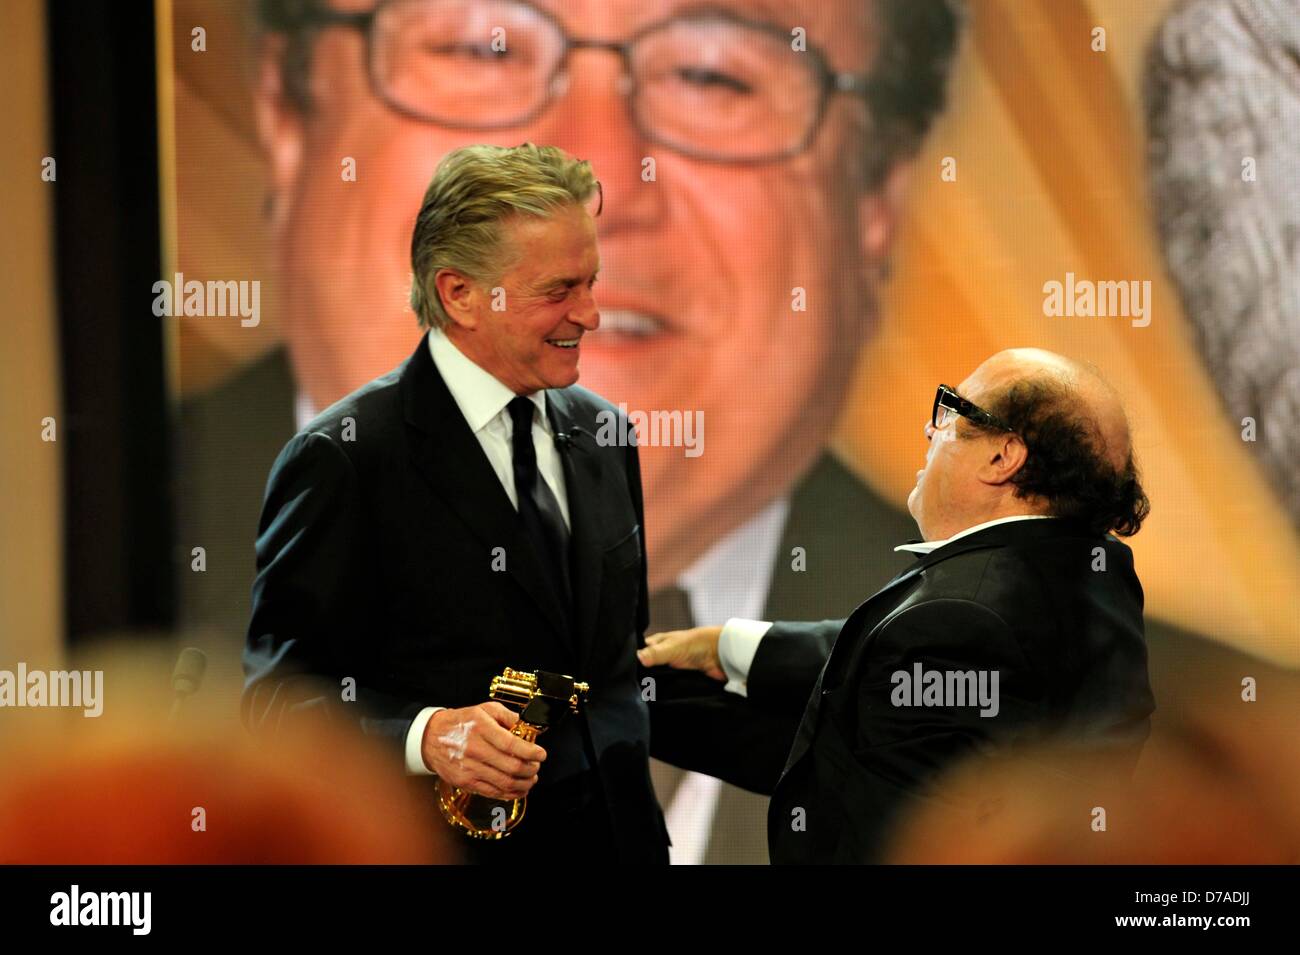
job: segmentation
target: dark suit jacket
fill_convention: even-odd
[[[927,554],[857,608],[847,621],[774,625],[759,646],[748,680],[749,697],[756,705],[804,711],[798,732],[770,805],[767,830],[773,863],[876,862],[898,813],[924,800],[926,783],[961,758],[1014,742],[1051,739],[1119,749],[1135,764],[1154,706],[1148,678],[1142,614],[1143,596],[1128,547],[1113,538],[1095,538],[1067,520],[1049,519],[1002,524],[968,536]],[[915,674],[916,663],[925,671],[972,671],[998,674],[998,712],[986,718],[978,705],[897,706],[895,673]],[[1104,550],[1105,570],[1093,570],[1097,547]]]
[[[293,431],[294,382],[284,349],[275,349],[217,388],[182,403],[175,443],[177,454],[178,547],[185,557],[180,575],[182,626],[186,642],[208,648],[214,672],[238,647],[249,620],[254,540],[266,472]],[[894,545],[917,534],[911,518],[826,454],[794,489],[765,611],[766,619],[801,620],[847,616],[870,588],[878,586],[913,558],[891,552]],[[1152,686],[1159,706],[1153,718],[1158,725],[1237,699],[1243,674],[1265,680],[1279,668],[1230,647],[1233,633],[1206,639],[1160,619],[1146,619]],[[763,862],[766,858],[766,798],[731,786],[724,790],[706,862]],[[693,719],[685,708],[664,707],[654,754],[707,773],[714,763],[700,746],[685,745],[672,753],[671,734]],[[785,763],[783,758],[762,767],[741,785],[770,794]],[[206,572],[191,572],[188,554],[195,545],[205,546]],[[803,547],[808,557],[806,570],[791,567],[791,548]],[[224,684],[209,678],[203,692],[217,692]],[[788,726],[787,744],[793,737],[798,715]]]
[[[579,386],[546,392],[552,430],[575,436],[562,455],[571,523],[573,606],[565,607],[550,587],[513,506],[421,341],[405,364],[334,404],[289,441],[271,469],[258,534],[256,579],[245,655],[244,714],[249,725],[268,728],[323,707],[352,716],[364,731],[389,743],[398,760],[414,716],[426,705],[461,707],[484,701],[491,677],[507,667],[568,673],[592,686],[584,713],[547,732],[540,741],[548,751],[524,826],[535,839],[544,827],[575,824],[571,818],[547,812],[547,795],[581,780],[596,780],[608,820],[584,818],[572,846],[622,861],[666,861],[667,836],[648,776],[649,714],[640,692],[635,654],[647,617],[642,497],[636,447],[597,446],[597,412],[615,408]],[[355,679],[357,702],[340,702],[342,679]]]
[[[913,562],[909,554],[893,553],[892,546],[915,536],[917,527],[909,515],[894,508],[852,474],[832,456],[826,454],[792,491],[788,516],[777,549],[772,577],[762,614],[765,620],[793,620],[848,615],[861,599],[865,587],[877,585]],[[784,766],[803,709],[778,713],[763,708],[710,705],[705,692],[720,693],[720,685],[700,676],[694,698],[683,684],[673,689],[677,697],[652,705],[653,754],[664,761],[720,777],[725,781],[720,790],[703,862],[707,864],[765,864],[769,861],[766,828],[769,795]],[[708,715],[716,713],[717,723],[710,726]],[[739,753],[748,754],[744,760],[732,762]],[[792,559],[797,547],[804,560]]]

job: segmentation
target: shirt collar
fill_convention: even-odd
[[[697,622],[724,620],[733,617],[758,619],[762,614],[779,554],[778,549],[790,507],[788,498],[780,498],[766,506],[750,519],[717,542],[678,577],[677,585],[689,594],[692,612]]]
[[[894,548],[895,552],[909,552],[921,555],[926,555],[952,542],[980,531],[997,525],[1026,520],[1045,519],[1052,515],[1015,515],[978,524],[961,531],[944,540],[932,541],[924,541],[899,545]]]
[[[476,434],[496,418],[517,395],[498,379],[467,356],[439,328],[431,328],[428,334],[428,343],[433,362],[470,428]],[[527,396],[539,410],[544,429],[549,430],[546,412],[545,391],[536,391]]]

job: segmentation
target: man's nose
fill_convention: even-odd
[[[936,430],[933,424],[932,420],[927,420],[924,425],[923,430],[927,441],[932,440],[934,434]]]
[[[659,222],[665,207],[662,187],[658,182],[642,180],[643,160],[656,154],[653,146],[641,135],[632,119],[622,59],[612,51],[597,49],[575,50],[568,59],[566,88],[538,120],[537,140],[558,146],[573,156],[590,161],[595,174],[602,184],[603,208],[595,223],[602,240],[628,228],[646,228]]]
[[[583,299],[570,313],[568,317],[570,321],[588,331],[595,331],[599,326],[600,318],[599,311],[591,291],[587,290]]]

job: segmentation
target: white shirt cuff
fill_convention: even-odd
[[[743,696],[747,696],[747,678],[760,642],[772,625],[770,622],[731,617],[723,626],[719,639],[719,659],[727,678],[725,690]]]
[[[415,717],[406,737],[405,752],[406,771],[408,775],[435,775],[427,766],[422,756],[422,741],[428,723],[432,716],[444,707],[425,707]]]

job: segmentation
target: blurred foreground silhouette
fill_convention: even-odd
[[[1047,748],[1022,751],[1007,758],[967,762],[940,782],[927,804],[899,827],[888,861],[898,863],[1059,864],[1300,864],[1300,684],[1295,677],[1276,674],[1260,684],[1260,702],[1227,701],[1155,726],[1131,780],[1109,757]]]
[[[38,708],[0,710],[0,863],[19,864],[410,864],[458,861],[433,805],[416,794],[393,755],[376,751],[359,734],[330,719],[270,740],[254,739],[224,713],[207,712],[189,701],[176,722],[166,720],[170,699],[157,690],[162,682],[131,653],[117,649],[108,660],[96,663],[105,670],[104,714],[96,719],[83,718],[81,710]]]

